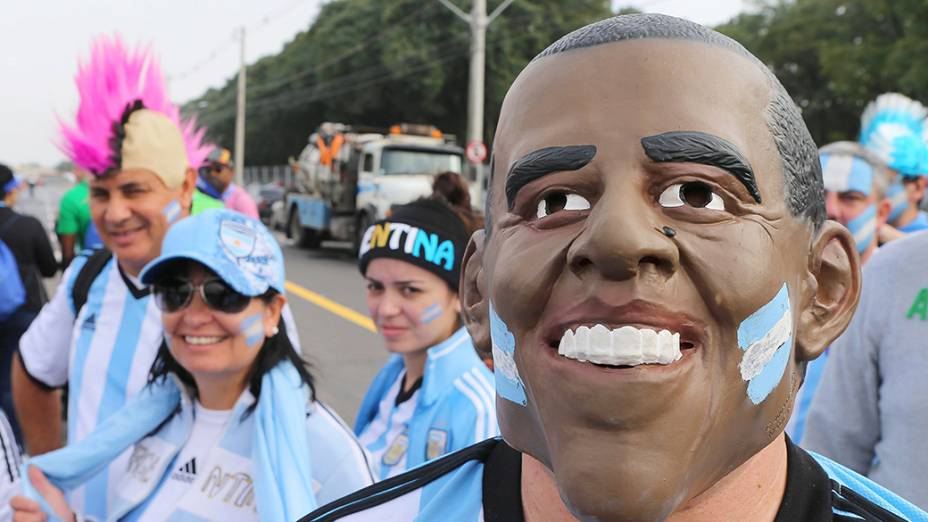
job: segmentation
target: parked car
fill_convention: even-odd
[[[271,225],[272,207],[275,202],[282,202],[285,194],[285,189],[277,183],[270,183],[262,185],[259,189],[256,200],[260,219],[267,225]]]

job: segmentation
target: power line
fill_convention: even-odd
[[[174,80],[183,79],[197,72],[220,56],[221,53],[229,48],[228,46],[237,39],[234,31],[230,32],[229,36],[225,39],[205,57],[197,62],[192,66],[176,74],[167,75],[168,80]]]
[[[210,53],[190,67],[176,74],[167,75],[169,80],[179,80],[184,79],[200,71],[204,67],[219,58],[224,51],[230,49],[230,44],[234,43],[238,38],[235,31],[232,31],[227,38],[221,41]],[[260,21],[251,25],[248,29],[252,31],[256,31],[264,28],[275,22],[283,16],[288,14],[298,6],[306,3],[306,0],[296,0],[273,14],[262,17]]]
[[[332,65],[342,61],[364,50],[383,39],[384,37],[397,31],[414,18],[418,17],[422,12],[432,4],[429,2],[423,2],[421,7],[413,11],[394,24],[392,24],[387,28],[357,44],[344,53],[338,55],[322,62],[307,70],[276,80],[269,84],[265,84],[255,88],[252,92],[258,93],[273,89],[282,85],[310,76],[323,70]]]
[[[315,85],[258,100],[250,100],[246,110],[272,109],[280,107],[289,107],[296,103],[306,104],[331,98],[390,81],[400,79],[467,55],[469,51],[469,47],[459,50],[422,63],[400,73],[391,73],[372,76],[371,72],[383,73],[390,71],[393,67],[389,65],[382,65],[378,67],[359,70]],[[204,120],[218,121],[234,113],[235,109],[231,106],[219,111],[204,114]],[[487,48],[496,48],[507,42],[502,36],[493,40]],[[531,35],[524,35],[510,42],[517,42]],[[403,63],[409,63],[419,56],[412,56]],[[363,79],[363,75],[369,75],[373,77]]]

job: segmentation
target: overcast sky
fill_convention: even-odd
[[[246,26],[246,61],[250,63],[265,55],[277,53],[298,32],[308,27],[319,12],[320,0],[41,0],[4,2],[0,27],[0,162],[12,164],[31,162],[53,165],[65,158],[54,146],[57,130],[56,116],[71,121],[76,109],[77,97],[73,82],[78,59],[88,54],[91,40],[95,35],[119,33],[128,44],[150,43],[169,78],[169,91],[175,102],[182,103],[203,93],[206,89],[223,85],[238,70],[239,46],[234,34],[237,27]],[[613,0],[613,8],[632,6],[646,11],[667,13],[711,25],[727,20],[743,9],[743,0]]]

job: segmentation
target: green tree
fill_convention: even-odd
[[[469,27],[435,0],[337,0],[324,4],[314,24],[289,42],[279,54],[262,59],[248,68],[246,159],[247,164],[279,164],[302,149],[311,131],[323,120],[384,127],[397,122],[430,123],[463,139],[466,129],[469,58]],[[611,14],[608,0],[575,0],[569,3],[556,0],[520,0],[513,3],[487,30],[485,139],[491,139],[503,96],[519,71],[550,42],[576,28]],[[227,147],[233,144],[236,82],[234,77],[221,88],[211,89],[185,106],[185,114],[196,114],[200,122],[208,127],[208,138]],[[458,1],[459,8],[468,11],[469,1]],[[490,12],[500,1],[489,1]]]
[[[772,69],[803,111],[803,115],[816,142],[822,144],[841,139],[856,139],[859,131],[859,118],[866,104],[882,92],[900,92],[920,101],[928,98],[928,4],[921,0],[763,0],[755,3],[752,13],[740,15],[716,29],[739,41]]]

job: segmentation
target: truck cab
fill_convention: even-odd
[[[324,124],[310,138],[310,142],[301,154],[296,167],[298,174],[297,191],[288,195],[288,236],[303,246],[314,247],[323,239],[349,240],[356,249],[360,238],[371,223],[388,216],[392,206],[406,203],[430,194],[433,175],[448,171],[462,173],[464,151],[453,143],[453,137],[446,136],[432,126],[403,124],[394,126],[386,132],[364,132],[342,124]]]

